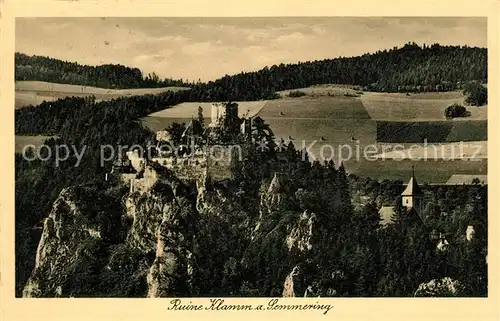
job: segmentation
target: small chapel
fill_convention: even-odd
[[[414,166],[412,166],[412,175],[409,181],[405,190],[401,193],[402,206],[406,207],[408,211],[415,211],[417,215],[421,215],[423,211],[424,194],[420,188],[415,177],[414,172]]]
[[[412,173],[407,185],[405,189],[401,194],[401,198],[402,206],[405,207],[408,215],[415,215],[419,217],[423,214],[424,206],[424,194],[419,186],[415,176],[414,170],[414,166],[412,166]],[[380,208],[379,213],[381,220],[380,224],[384,226],[390,223],[393,215],[395,212],[394,206],[384,206]]]

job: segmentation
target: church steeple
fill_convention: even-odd
[[[420,214],[422,210],[422,202],[424,195],[419,186],[415,177],[414,171],[414,167],[412,164],[412,174],[406,188],[401,195],[402,197],[402,205],[410,209],[415,209]]]

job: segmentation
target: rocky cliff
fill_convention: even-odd
[[[324,261],[318,249],[333,242],[328,230],[332,222],[324,214],[306,206],[305,200],[318,194],[310,189],[277,174],[262,180],[258,190],[247,187],[243,182],[226,181],[212,182],[206,174],[194,181],[180,181],[173,173],[157,168],[146,168],[149,174],[141,179],[135,179],[133,193],[126,187],[107,187],[103,190],[90,186],[68,188],[62,191],[45,221],[36,256],[36,266],[23,291],[23,297],[73,297],[103,296],[126,297],[205,296],[267,296],[271,295],[298,296],[333,294],[336,290],[333,284],[320,284],[321,277],[313,271],[325,268],[327,273],[342,274]],[[339,192],[334,189],[328,199],[339,207],[341,203]]]

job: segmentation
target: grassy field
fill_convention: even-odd
[[[212,103],[208,102],[185,102],[177,105],[148,115],[148,117],[167,118],[186,118],[197,117],[199,107],[202,107],[204,116],[207,118],[211,118],[211,107]],[[254,116],[266,105],[267,101],[263,100],[264,101],[251,101],[235,102],[239,105],[238,109],[238,113],[240,117],[248,113],[249,116]]]
[[[408,160],[379,160],[371,162],[366,161],[360,162],[352,161],[344,163],[346,170],[360,176],[365,176],[381,180],[384,179],[401,179],[406,183],[411,175],[412,165],[415,165],[415,176],[417,177],[419,184],[427,183],[431,184],[444,183],[454,174],[473,175],[487,175],[487,159],[477,161],[468,161],[456,160],[452,161],[440,160],[416,161]]]
[[[322,143],[337,144],[353,144],[352,136],[360,141],[360,144],[372,144],[376,142],[376,123],[369,119],[341,119],[337,120],[327,119],[270,119],[264,118],[270,126],[277,138],[283,137],[285,140],[290,136],[296,141],[311,141],[324,139]]]
[[[424,93],[407,95],[400,93],[378,93],[366,92],[358,98],[363,104],[367,111],[373,119],[377,120],[394,121],[404,120],[409,121],[419,121],[446,120],[444,112],[447,107],[455,103],[464,105],[464,95],[460,92]],[[468,117],[456,118],[452,121],[483,120],[487,120],[487,106],[476,107],[472,106],[466,106],[467,110],[472,114]]]
[[[381,142],[398,143],[396,142],[409,143],[423,143],[424,141],[436,143],[445,142],[473,141],[487,140],[487,120],[479,120],[477,121],[469,121],[457,122],[441,121],[397,122],[377,121],[377,141]]]
[[[292,91],[300,91],[304,93],[308,96],[314,97],[323,96],[330,96],[341,97],[346,94],[351,95],[359,95],[360,92],[358,86],[343,85],[335,84],[320,84],[322,85],[317,85],[309,87],[281,91],[277,92],[280,96],[284,98],[288,96]]]
[[[288,98],[268,101],[258,115],[265,119],[277,117],[281,119],[296,118],[337,119],[370,119],[370,116],[360,101],[354,98],[344,97],[319,97],[313,98],[305,96],[297,98]]]
[[[481,121],[475,121],[455,122],[447,138],[447,142],[468,141],[487,140],[488,130],[487,131],[488,123],[486,119]]]
[[[86,86],[62,84],[34,81],[17,81],[15,85],[15,109],[31,105],[35,106],[45,101],[52,101],[70,96],[83,97],[95,96],[97,101],[108,100],[126,96],[153,94],[169,91],[187,90],[187,87],[175,87],[153,88],[123,89],[109,89]]]
[[[469,141],[471,142],[450,143],[428,144],[405,144],[406,146],[395,144],[380,144],[380,148],[383,152],[377,155],[378,158],[383,159],[414,159],[419,157],[436,158],[442,158],[449,159],[453,158],[458,159],[487,159],[487,141]]]
[[[415,172],[421,183],[445,183],[452,174],[487,175],[487,159],[482,158],[477,161],[467,161],[457,160],[453,161],[437,160],[418,161],[391,159],[380,159],[373,161],[365,159],[363,155],[363,149],[368,145],[379,146],[379,150],[383,151],[379,144],[375,144],[376,130],[375,122],[371,120],[298,120],[294,119],[284,120],[271,119],[267,121],[271,126],[277,138],[283,137],[288,143],[288,136],[292,136],[296,149],[302,149],[307,148],[311,151],[310,160],[322,161],[332,159],[336,164],[340,164],[339,156],[343,158],[343,162],[347,171],[354,174],[379,179],[398,179],[407,180],[411,172],[411,166],[415,164]],[[165,128],[174,121],[181,122],[189,121],[189,118],[161,118],[147,117],[142,120],[144,125],[154,130],[159,130]],[[351,137],[354,128],[358,134],[359,142],[351,142]],[[325,141],[318,140],[324,135]],[[316,143],[310,146],[316,139]]]
[[[483,184],[487,183],[487,175],[475,175],[459,174],[455,174],[450,177],[450,178],[446,183],[446,184],[451,185],[458,185],[465,184],[469,185],[473,184],[474,179],[479,179],[479,181]]]
[[[487,175],[487,109],[483,107],[467,107],[472,113],[472,117],[459,121],[443,119],[444,108],[454,103],[463,103],[463,97],[460,92],[413,94],[364,93],[357,97],[344,97],[344,91],[353,89],[336,86],[316,86],[309,88],[306,96],[295,98],[285,97],[277,100],[250,102],[240,102],[239,111],[240,116],[249,110],[251,115],[262,117],[270,126],[278,141],[281,137],[287,142],[291,139],[297,149],[309,148],[311,161],[315,159],[322,161],[331,159],[338,165],[341,157],[348,172],[362,176],[367,176],[379,179],[401,179],[405,181],[409,178],[412,165],[416,165],[415,170],[419,182],[444,183],[454,174],[469,175]],[[453,145],[448,143],[459,141],[468,141],[483,146],[475,162],[459,160],[449,161],[441,159],[436,160],[418,161],[406,159],[395,159],[390,156],[372,161],[364,157],[363,151],[366,146],[377,147],[375,154],[371,148],[370,157],[383,152],[382,145],[386,142],[402,144],[408,148],[414,143],[423,143],[426,137],[429,143],[437,143],[442,144],[446,160]],[[192,116],[196,117],[198,106],[202,106],[207,123],[210,122],[210,103],[184,103],[150,115],[140,120],[144,125],[154,131],[162,129],[174,122],[188,122]],[[465,147],[464,154],[469,155],[475,151]],[[420,147],[413,154],[423,153],[424,149]],[[286,90],[282,95],[286,97]]]
[[[282,138],[288,143],[290,135],[294,143],[298,148],[302,146],[309,146],[312,142],[316,141],[312,149],[318,154],[322,145],[328,144],[337,147],[344,144],[351,145],[353,149],[358,145],[362,147],[369,144],[375,144],[376,132],[376,125],[374,121],[368,120],[350,120],[348,119],[335,121],[326,119],[266,119],[266,123],[268,123],[273,131],[277,140]],[[153,131],[158,131],[164,129],[174,122],[181,123],[187,123],[192,118],[177,118],[155,117],[149,116],[141,119],[142,125]],[[351,139],[354,134],[360,143],[353,142]],[[205,122],[209,123],[211,119],[205,118]]]
[[[37,147],[42,145],[46,140],[52,137],[53,136],[44,136],[40,135],[34,136],[28,136],[16,135],[15,138],[15,153],[22,153],[23,150],[25,146],[29,145],[33,145]]]

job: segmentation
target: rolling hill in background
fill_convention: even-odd
[[[485,82],[487,78],[487,48],[473,48],[465,46],[443,46],[436,44],[421,47],[413,43],[409,43],[405,46],[354,57],[341,57],[337,58],[288,64],[273,65],[254,72],[246,72],[235,75],[223,77],[205,85],[211,90],[210,98],[217,100],[246,100],[265,99],[274,97],[277,91],[308,87],[319,84],[337,84],[358,85],[368,91],[393,92],[413,92],[448,91],[462,88],[464,82],[473,80]],[[218,98],[221,91],[226,93]]]
[[[16,80],[32,80],[108,88],[141,88],[181,86],[188,86],[192,88],[188,100],[193,101],[254,100],[277,98],[277,91],[308,87],[319,84],[345,84],[362,86],[365,91],[398,92],[413,92],[448,91],[462,88],[464,82],[472,80],[486,82],[487,76],[487,49],[463,46],[442,46],[438,44],[419,46],[414,43],[408,43],[402,47],[369,53],[354,57],[342,57],[331,59],[267,66],[260,70],[230,75],[205,83],[187,84],[180,80],[167,79],[161,80],[155,74],[144,76],[139,69],[126,67],[121,65],[86,66],[46,57],[28,56],[20,53],[16,53]]]

